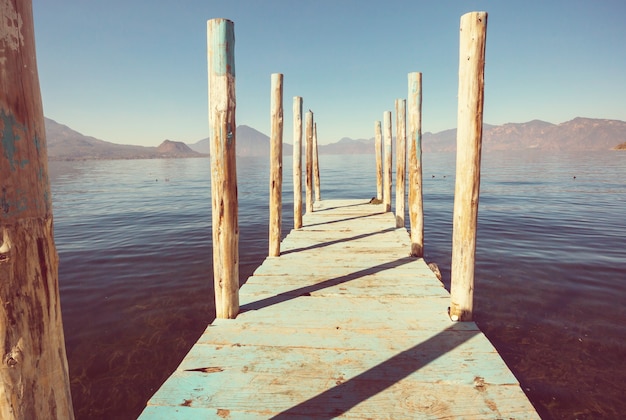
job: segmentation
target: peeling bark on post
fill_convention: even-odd
[[[384,182],[383,201],[385,212],[391,211],[392,174],[392,136],[391,115],[391,111],[385,111],[383,120],[384,130],[384,157],[385,163],[383,184]]]
[[[31,1],[0,0],[0,272],[0,374],[0,419],[74,419],[73,414],[58,285],[58,257],[53,236],[53,219],[48,169],[46,135],[36,60],[33,19]]]
[[[320,181],[319,160],[318,146],[317,137],[317,126],[314,122],[313,137],[313,171],[314,181],[315,197],[315,201],[321,201]]]
[[[377,193],[376,197],[378,201],[383,199],[383,157],[382,134],[381,121],[375,121],[375,147],[376,163],[377,185]]]
[[[397,155],[396,164],[396,204],[395,208],[396,220],[396,227],[405,227],[405,205],[406,183],[406,100],[402,99],[397,99],[395,103],[396,111],[396,151]]]
[[[408,74],[408,110],[409,132],[409,211],[411,246],[411,255],[415,257],[423,257],[424,253],[424,222],[422,180],[422,120],[421,116],[422,110],[422,73],[417,72],[413,72]]]
[[[302,227],[302,110],[303,102],[302,97],[296,96],[293,99],[293,135],[294,139],[293,148],[293,180],[294,202],[294,228],[298,229]]]
[[[313,213],[313,202],[314,204],[313,195],[313,113],[310,111],[306,113],[305,119],[306,141],[305,147],[306,159],[306,213]]]
[[[232,21],[220,18],[207,21],[209,96],[209,116],[211,171],[212,215],[213,261],[216,314],[218,318],[235,318],[239,310],[239,265],[238,244],[239,240],[236,159],[236,124],[235,120],[236,98],[235,94],[234,25]]]
[[[269,212],[270,216],[269,233],[269,256],[280,256],[280,250],[282,213],[282,161],[283,155],[282,151],[283,147],[283,74],[276,73],[271,75],[271,122],[270,145],[270,205]]]
[[[476,235],[479,195],[484,92],[484,72],[487,17],[487,12],[472,12],[461,16],[459,73],[456,176],[453,224],[453,243],[451,273],[451,295],[450,316],[453,321],[471,321],[473,317],[473,301]]]

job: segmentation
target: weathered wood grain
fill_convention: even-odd
[[[299,229],[302,225],[302,112],[303,102],[302,97],[296,96],[293,99],[293,181],[294,203],[294,229]]]
[[[382,130],[381,121],[375,121],[375,149],[376,163],[377,185],[377,191],[376,200],[383,200],[383,153],[382,134]]]
[[[58,258],[53,235],[52,199],[49,182],[46,137],[36,58],[34,27],[31,1],[0,0],[0,350],[0,419],[74,419],[71,398],[58,284]]]
[[[305,127],[306,135],[305,144],[306,166],[306,174],[305,178],[306,185],[305,202],[307,214],[313,212],[314,205],[313,178],[313,133],[314,117],[313,112],[309,111],[305,114]]]
[[[270,174],[269,197],[269,245],[268,256],[280,256],[280,250],[281,233],[282,215],[282,185],[283,145],[283,75],[279,73],[275,73],[271,75],[271,119],[270,142]]]
[[[383,183],[383,202],[385,211],[387,212],[391,211],[392,178],[393,169],[392,166],[392,136],[391,113],[390,111],[385,111],[383,115],[384,141],[384,160]]]
[[[473,319],[474,268],[475,264],[476,237],[479,197],[484,91],[484,74],[487,16],[487,12],[470,12],[461,17],[459,71],[457,140],[456,176],[453,219],[453,241],[451,272],[451,293],[450,316],[455,320],[463,321]]]
[[[411,248],[411,255],[418,257],[423,257],[424,253],[424,223],[423,194],[422,185],[423,181],[422,172],[422,134],[421,130],[422,122],[422,73],[416,72],[408,73],[408,110],[409,132],[409,211]]]
[[[226,19],[211,19],[207,22],[209,109],[209,120],[211,167],[212,229],[214,284],[217,318],[233,318],[238,314],[239,266],[238,244],[239,240],[236,158],[236,126],[235,117],[236,99],[235,94],[234,23]]]
[[[174,373],[150,400],[141,418],[359,418],[471,418],[538,418],[514,377],[489,341],[473,322],[452,322],[448,315],[449,294],[422,259],[409,256],[410,242],[406,228],[395,228],[395,216],[364,199],[315,202],[315,212],[304,214],[302,229],[292,230],[283,241],[281,257],[266,259],[241,288],[241,310],[236,319],[216,319],[205,331]]]
[[[313,132],[313,171],[314,183],[315,197],[315,201],[321,201],[320,179],[319,158],[318,144],[317,133],[317,125],[318,124],[314,123]]]
[[[407,153],[406,140],[406,100],[402,99],[396,99],[395,105],[396,111],[396,196],[395,205],[396,227],[404,227],[405,225],[406,180],[406,157]]]

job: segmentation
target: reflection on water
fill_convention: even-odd
[[[496,153],[483,155],[476,275],[475,309],[477,322],[504,357],[543,418],[617,418],[626,408],[621,391],[626,380],[626,328],[621,320],[626,319],[626,243],[623,214],[626,203],[626,154],[617,152],[553,155],[535,153]],[[60,258],[60,286],[73,397],[77,418],[136,418],[147,400],[177,365],[214,316],[210,231],[210,168],[208,159],[177,159],[169,160],[50,162],[55,222],[55,238]],[[438,263],[449,287],[454,176],[454,153],[424,154],[425,258]],[[251,158],[238,160],[241,282],[245,280],[267,255],[269,166],[264,159]],[[376,186],[374,156],[321,156],[322,198],[368,198],[375,195]],[[283,237],[293,225],[290,157],[284,157]]]

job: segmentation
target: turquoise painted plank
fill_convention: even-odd
[[[220,374],[205,374],[198,372],[184,372],[173,378],[167,389],[159,390],[151,401],[151,405],[181,405],[185,403],[198,407],[250,412],[263,410],[267,417],[280,414],[285,418],[298,415],[307,415],[311,418],[333,418],[340,415],[347,418],[503,418],[538,418],[528,401],[518,395],[523,393],[517,385],[493,386],[489,384],[478,386],[474,384],[442,383],[437,384],[417,382],[404,378],[375,379],[368,376],[368,372],[358,379],[347,379],[341,376],[321,379],[311,378],[305,381],[300,377],[286,373],[282,375],[249,374],[240,372],[220,378]]]
[[[449,347],[451,343],[463,340],[468,341],[457,349],[463,352],[474,351],[480,353],[496,353],[495,349],[488,340],[475,329],[454,329],[448,330],[444,333],[435,329],[408,330],[401,335],[391,329],[386,333],[379,330],[356,329],[352,330],[339,329],[335,327],[325,328],[306,328],[286,327],[279,325],[260,324],[254,325],[215,326],[207,329],[203,335],[198,339],[198,344],[209,344],[218,346],[241,345],[278,346],[303,348],[323,348],[349,350],[361,349],[374,351],[391,356],[395,352],[416,346],[424,342],[429,342],[429,349],[435,349],[433,342]]]
[[[418,298],[423,297],[435,297],[450,298],[446,289],[439,285],[421,285],[413,283],[409,287],[405,284],[383,284],[370,282],[363,282],[360,284],[354,281],[320,289],[315,288],[313,284],[302,282],[283,284],[277,281],[268,282],[256,281],[252,283],[248,282],[241,288],[240,293],[241,301],[249,302],[273,295],[283,294],[292,295],[299,295],[303,293],[302,287],[310,287],[311,291],[304,291],[314,297],[333,296],[353,296],[358,293],[362,296],[375,296],[383,298],[404,297]]]
[[[193,404],[190,400],[174,406],[148,406],[143,412],[140,418],[148,418],[154,420],[187,420],[192,419],[221,420],[225,419],[252,420],[266,419],[278,413],[260,409],[252,411],[231,410],[216,408],[212,408],[196,407],[184,404]],[[309,420],[312,418],[308,415],[290,415],[290,419],[297,420]]]
[[[247,374],[252,375],[262,374],[279,376],[287,374],[300,380],[336,378],[352,379],[371,369],[376,371],[375,376],[380,380],[406,374],[407,379],[423,383],[451,383],[472,385],[479,376],[484,383],[491,385],[511,385],[518,384],[517,380],[506,368],[496,352],[477,352],[481,362],[471,355],[472,347],[442,355],[434,360],[418,349],[397,354],[389,352],[343,349],[337,354],[338,349],[289,347],[279,346],[224,346],[216,351],[217,345],[197,345],[180,366],[179,371],[220,370],[215,375]],[[407,366],[416,366],[415,371],[405,372]]]

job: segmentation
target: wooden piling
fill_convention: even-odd
[[[375,147],[376,163],[377,185],[377,193],[376,197],[378,201],[383,199],[383,155],[382,134],[381,121],[375,121]]]
[[[396,219],[396,227],[405,227],[405,204],[406,182],[406,100],[402,99],[396,99],[395,105],[396,109],[396,201],[395,209]]]
[[[0,347],[2,351],[0,373],[0,419],[74,419],[73,414],[58,285],[58,257],[53,236],[53,217],[48,169],[46,135],[36,60],[33,18],[31,1],[0,0],[0,119]]]
[[[293,99],[293,139],[293,180],[294,202],[294,228],[298,229],[302,227],[302,110],[303,102],[302,97],[296,96]]]
[[[277,73],[271,74],[271,121],[270,144],[270,203],[269,212],[270,216],[269,231],[269,256],[280,256],[281,231],[282,213],[282,191],[283,139],[283,74]]]
[[[219,18],[207,21],[208,58],[209,116],[211,167],[212,223],[214,283],[217,318],[235,318],[239,310],[239,266],[238,243],[239,238],[236,163],[236,126],[235,117],[236,99],[235,94],[234,23],[226,19]]]
[[[391,115],[391,111],[385,111],[383,116],[384,134],[384,157],[385,165],[384,163],[383,196],[383,200],[385,211],[387,212],[391,211],[392,174],[392,138]]]
[[[458,103],[456,176],[453,223],[453,242],[451,272],[451,295],[450,316],[453,321],[472,321],[473,313],[474,269],[475,261],[476,237],[479,196],[484,90],[484,72],[487,17],[487,12],[472,12],[461,16]]]
[[[313,113],[309,110],[305,116],[306,144],[305,142],[306,165],[306,195],[305,199],[306,203],[306,213],[313,213]]]
[[[315,201],[321,201],[320,180],[319,160],[319,156],[317,134],[317,125],[318,124],[314,123],[313,134],[313,171],[314,183],[315,197]]]
[[[408,110],[409,132],[409,213],[411,245],[411,255],[415,257],[423,257],[424,253],[424,224],[422,178],[422,133],[421,129],[422,123],[422,73],[418,72],[413,72],[408,74]]]
[[[317,123],[314,121],[313,128],[313,172],[314,190],[315,202],[321,201],[320,182],[319,159],[318,145],[317,132]]]

